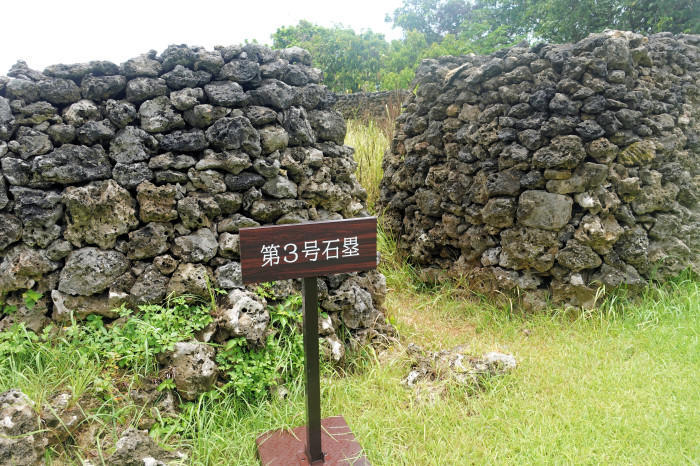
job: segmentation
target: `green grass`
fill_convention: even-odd
[[[355,148],[355,160],[358,164],[356,176],[361,185],[366,189],[368,195],[367,204],[370,211],[374,212],[375,205],[379,194],[379,185],[383,175],[382,162],[384,151],[388,149],[391,141],[391,125],[387,123],[377,123],[373,120],[366,121],[360,120],[348,120],[345,144]]]
[[[327,369],[322,381],[323,416],[343,414],[374,464],[537,464],[548,463],[605,464],[696,464],[700,459],[700,390],[700,291],[698,279],[687,274],[665,285],[649,289],[641,299],[631,300],[617,295],[594,312],[552,311],[523,315],[506,304],[492,305],[448,283],[428,290],[412,281],[411,272],[400,267],[386,272],[391,291],[386,306],[400,333],[401,342],[387,350],[357,358],[342,376]],[[70,458],[106,456],[121,430],[138,422],[141,412],[124,395],[135,382],[115,368],[102,365],[98,357],[63,341],[31,343],[31,351],[0,363],[0,391],[17,386],[39,403],[60,389],[72,389],[75,398],[88,392],[102,401],[86,422],[97,426],[96,442],[55,453],[59,465]],[[256,464],[254,438],[268,429],[293,427],[304,423],[303,391],[296,385],[287,399],[247,405],[236,397],[215,392],[183,407],[183,415],[153,431],[163,443],[188,450],[192,464]],[[434,351],[464,344],[474,355],[498,349],[515,355],[520,366],[508,376],[491,379],[482,393],[450,385],[433,400],[400,385],[410,366],[402,347],[412,341]]]
[[[700,390],[700,330],[698,281],[683,276],[644,301],[617,303],[613,312],[579,313],[546,313],[526,316],[510,313],[507,307],[494,307],[477,300],[451,299],[448,289],[440,289],[440,298],[429,292],[394,293],[388,303],[405,343],[416,340],[432,350],[464,344],[476,355],[495,349],[515,354],[520,366],[512,374],[492,380],[483,393],[477,393],[454,386],[435,401],[422,400],[399,383],[409,369],[401,344],[377,356],[360,360],[360,370],[342,377],[326,375],[322,382],[323,415],[343,414],[374,464],[538,464],[545,463],[610,464],[695,464],[700,458]],[[303,425],[303,394],[296,390],[289,400],[272,402],[248,408],[225,401],[202,401],[196,428],[190,431],[195,438],[196,464],[255,464],[252,438],[268,429]]]

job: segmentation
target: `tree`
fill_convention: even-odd
[[[693,0],[626,0],[622,2],[620,15],[621,21],[627,28],[636,32],[648,34],[665,31],[676,33],[689,33],[696,34],[700,33],[700,2]]]
[[[337,92],[347,91],[354,92],[361,90],[375,90],[379,85],[383,58],[389,48],[389,43],[385,40],[384,35],[368,31],[357,34],[351,29],[338,26],[327,28],[315,25],[302,19],[297,26],[280,27],[273,35],[273,47],[278,48],[283,48],[295,45],[309,50],[316,66],[323,70],[325,83],[328,87]]]
[[[664,31],[694,33],[700,32],[700,2],[695,0],[506,0],[479,0],[479,4],[475,9],[481,11],[487,22],[493,27],[503,27],[508,36],[526,36],[533,40],[542,39],[557,43],[578,41],[591,33],[600,32],[606,29],[621,29],[646,34]]]
[[[386,15],[385,21],[393,23],[393,27],[399,27],[406,32],[417,31],[424,34],[429,44],[438,42],[447,34],[457,34],[463,21],[467,19],[472,9],[472,3],[466,0],[404,0],[403,4],[390,15]]]

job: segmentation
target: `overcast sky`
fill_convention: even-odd
[[[18,59],[26,60],[30,67],[41,71],[48,65],[60,63],[74,63],[95,60],[109,60],[118,64],[151,49],[161,52],[170,44],[198,45],[208,47],[240,43],[247,39],[271,44],[271,35],[279,26],[296,25],[301,18],[325,26],[341,24],[351,27],[357,31],[369,29],[383,33],[390,39],[400,38],[400,31],[384,21],[384,17],[400,5],[402,0],[353,0],[347,1],[325,0],[269,1],[241,0],[111,0],[2,0],[2,20],[0,24],[0,75],[4,75]]]

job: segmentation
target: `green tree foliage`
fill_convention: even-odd
[[[646,34],[664,31],[676,33],[700,33],[700,2],[696,0],[491,0],[478,0],[471,2],[464,0],[404,0],[402,5],[385,19],[405,31],[416,30],[425,34],[429,43],[439,43],[451,34],[459,37],[462,42],[478,42],[487,37],[498,37],[497,43],[509,43],[525,36],[533,40],[542,39],[558,43],[577,41],[592,33],[610,29],[621,29]]]
[[[385,21],[393,23],[393,27],[398,27],[406,31],[417,31],[423,34],[429,44],[438,42],[447,34],[457,34],[461,29],[462,22],[467,19],[473,7],[472,2],[465,0],[404,0],[401,6],[385,17]]]
[[[283,48],[295,45],[309,50],[315,60],[314,64],[324,71],[324,83],[335,91],[346,91],[373,90],[380,79],[380,72],[383,59],[390,47],[383,34],[378,34],[371,31],[356,33],[352,30],[339,26],[328,28],[315,25],[302,19],[297,26],[280,27],[273,35],[273,47],[278,48]]]

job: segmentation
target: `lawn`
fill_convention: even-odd
[[[496,464],[696,464],[700,458],[700,343],[700,313],[698,281],[683,277],[660,290],[651,290],[644,300],[619,303],[592,313],[545,312],[524,316],[474,299],[452,298],[452,289],[414,291],[402,281],[393,281],[387,308],[399,331],[401,342],[360,360],[355,372],[341,376],[327,374],[322,381],[323,416],[343,414],[372,462],[377,465]],[[289,399],[247,408],[214,402],[201,402],[187,434],[195,438],[194,464],[256,464],[253,438],[268,429],[304,424],[303,392],[295,391]],[[515,355],[520,366],[511,374],[490,380],[482,391],[451,385],[441,387],[438,396],[426,397],[424,393],[437,387],[406,388],[400,381],[410,370],[403,346],[413,341],[428,349],[445,349],[464,344],[476,355],[495,350]]]

